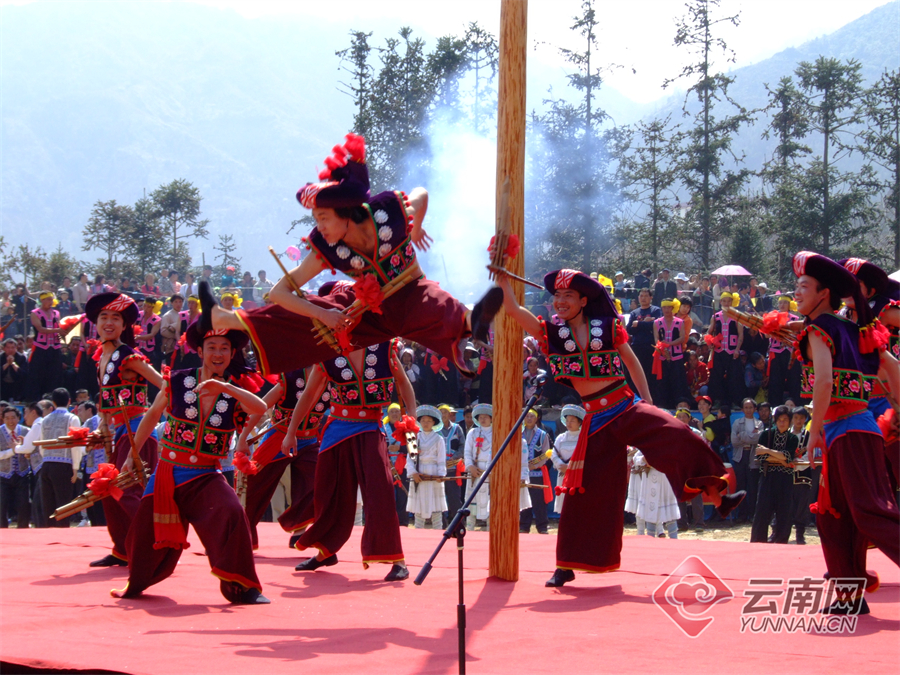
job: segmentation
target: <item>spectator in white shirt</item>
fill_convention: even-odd
[[[737,483],[737,489],[751,491],[751,487],[748,483],[751,475],[750,468],[750,463],[754,456],[759,437],[763,429],[763,423],[755,418],[756,406],[755,402],[749,398],[745,398],[742,404],[743,417],[737,420],[732,427],[731,440],[733,448],[732,455],[732,465],[734,469]],[[739,508],[736,517],[737,521],[744,520],[752,522],[756,504],[750,504],[746,498]],[[752,475],[758,476],[758,473]]]
[[[274,284],[267,279],[265,270],[258,270],[258,277],[254,287],[253,295],[253,299],[258,305],[262,306],[264,303],[264,295],[270,291]]]

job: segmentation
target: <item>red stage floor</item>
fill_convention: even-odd
[[[275,525],[263,523],[257,565],[270,606],[232,607],[223,600],[195,536],[176,573],[140,600],[114,600],[108,591],[124,585],[125,570],[89,570],[86,563],[107,553],[108,539],[104,529],[0,531],[0,610],[0,656],[5,672],[16,672],[15,663],[40,668],[158,674],[195,673],[296,673],[299,665],[316,673],[454,673],[457,667],[455,546],[448,544],[424,586],[380,581],[388,567],[361,568],[358,545],[359,527],[341,555],[341,565],[312,573],[294,573],[298,555],[286,547],[286,535]],[[872,614],[859,618],[854,634],[741,634],[740,619],[749,577],[819,577],[824,569],[820,548],[626,537],[622,571],[604,575],[579,575],[574,583],[559,590],[542,586],[553,568],[555,537],[534,534],[521,537],[521,578],[516,584],[486,579],[488,533],[475,532],[467,536],[468,673],[625,673],[896,672],[900,651],[900,571],[878,551],[870,551],[869,567],[881,572],[882,588],[868,598]],[[699,556],[736,596],[707,610],[712,623],[697,639],[688,638],[652,600],[654,590],[689,556]],[[402,540],[414,575],[439,539],[439,532],[407,530]]]

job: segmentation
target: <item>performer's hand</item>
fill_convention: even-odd
[[[242,452],[250,458],[252,454],[246,439],[241,436],[237,439],[235,447],[235,453]]]
[[[291,457],[296,454],[296,433],[286,433],[281,445],[282,453],[286,456]]]
[[[433,242],[433,238],[429,236],[425,230],[420,226],[414,226],[410,234],[411,240],[415,247],[421,251],[427,251]]]
[[[77,482],[78,477],[78,469],[75,467],[73,467],[73,474],[71,480],[72,485],[73,484]]]
[[[216,396],[221,393],[228,390],[229,384],[223,380],[213,379],[208,379],[196,386],[194,390],[199,396],[204,394],[212,396]]]
[[[421,477],[417,472],[413,474],[408,477],[415,482],[417,484],[422,482],[422,478]]]
[[[738,350],[736,350],[733,355],[732,358],[734,359],[738,359],[740,358],[740,354]]]
[[[816,465],[815,460],[815,448],[819,447],[824,450],[824,441],[820,429],[814,429],[810,428],[807,445],[807,454],[811,467],[815,468]]]
[[[121,468],[120,473],[130,473],[134,471],[134,466],[133,457],[129,454],[126,459]]]
[[[351,324],[351,319],[344,314],[340,310],[334,309],[326,309],[319,315],[318,319],[330,329],[333,330],[339,330],[348,328]]]

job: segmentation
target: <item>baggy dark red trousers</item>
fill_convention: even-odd
[[[284,530],[290,533],[295,533],[309,526],[314,518],[314,491],[317,459],[319,452],[319,443],[314,443],[300,449],[299,453],[293,457],[283,457],[266,464],[257,474],[247,475],[245,507],[251,529],[251,534],[254,551],[258,546],[257,525],[264,514],[286,468],[290,466],[291,488],[291,504],[277,520]],[[276,431],[268,441],[276,441],[280,444],[283,434]]]
[[[598,573],[614,571],[619,568],[624,524],[624,510],[629,476],[627,466],[627,446],[633,446],[641,450],[648,464],[666,475],[679,501],[689,501],[706,487],[719,491],[727,488],[726,469],[718,455],[697,435],[681,422],[659,409],[643,401],[638,401],[590,437],[584,463],[582,482],[584,491],[565,495],[559,525],[557,544],[557,568]]]
[[[867,546],[869,541],[900,567],[900,514],[892,493],[886,464],[883,437],[877,434],[851,431],[833,441],[827,448],[827,477],[831,506],[839,516],[827,512],[817,514],[816,519],[829,576],[834,579],[864,578]]]
[[[139,508],[144,489],[139,483],[124,490],[119,501],[109,496],[101,501],[109,533],[113,543],[112,555],[123,560],[128,560],[126,542],[127,536],[133,520]],[[158,456],[158,447],[157,440],[151,437],[141,446],[139,453],[142,460],[151,470],[155,469]],[[130,454],[131,448],[129,437],[127,433],[121,436],[114,447],[114,455],[112,459],[117,469],[120,469]]]
[[[339,551],[349,538],[354,524],[358,486],[362,494],[365,523],[361,543],[362,560],[365,567],[373,563],[395,563],[403,560],[399,522],[395,506],[393,483],[384,434],[376,431],[368,431],[351,437],[320,453],[316,467],[314,500],[315,518],[311,526],[305,531],[296,545],[297,549],[318,548],[326,557]]]
[[[411,282],[383,302],[381,306],[383,314],[366,311],[350,334],[351,344],[357,349],[402,337],[418,343],[453,361],[456,366],[466,373],[468,367],[462,362],[459,341],[466,333],[466,307],[433,281],[420,279]],[[337,352],[326,344],[318,345],[319,337],[313,333],[312,319],[289,311],[278,305],[269,305],[263,307],[238,311],[238,315],[246,328],[254,344],[264,374],[279,373],[309,366],[334,358]],[[308,301],[321,307],[340,310],[350,305],[354,299],[352,291],[338,290],[327,297],[307,296]]]
[[[246,514],[235,493],[221,473],[210,473],[175,488],[175,499],[185,531],[189,524],[193,527],[206,551],[212,574],[224,582],[235,583],[246,589],[251,587],[262,590],[255,570],[249,524]],[[174,572],[182,551],[171,548],[154,549],[153,496],[149,495],[142,499],[127,539],[129,570],[128,584],[121,597],[135,597],[149,587],[162,581]],[[233,601],[234,597],[225,591],[227,584],[222,584],[222,591],[227,600]]]

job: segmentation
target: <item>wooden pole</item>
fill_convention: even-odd
[[[499,226],[501,197],[504,181],[510,180],[509,207],[509,233],[518,235],[524,251],[524,199],[526,59],[527,41],[527,0],[502,0],[499,42],[498,133],[497,144],[497,222]],[[518,581],[519,563],[519,494],[521,479],[521,434],[517,433],[491,475],[490,538],[489,574],[504,580]],[[493,403],[494,444],[498,447],[520,415],[522,403],[522,365],[523,359],[522,328],[501,310],[495,320]],[[524,273],[524,255],[520,254],[507,265],[510,272],[520,275]],[[521,285],[515,284],[519,302],[523,299]]]

